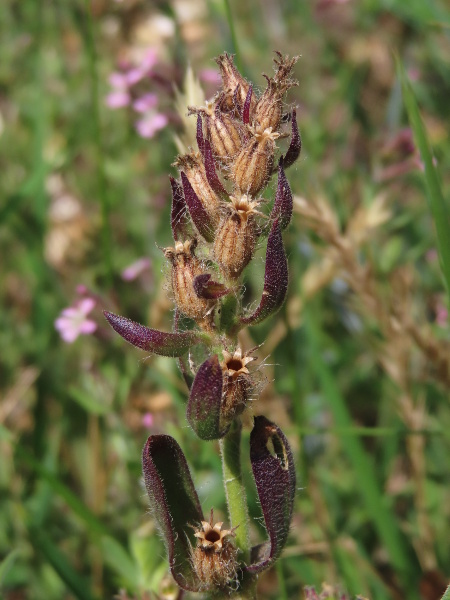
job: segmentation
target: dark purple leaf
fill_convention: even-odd
[[[285,169],[292,165],[298,158],[300,154],[302,145],[301,139],[296,118],[296,110],[295,107],[292,111],[292,131],[290,145],[286,154],[283,160],[283,165]]]
[[[209,242],[213,242],[214,229],[213,224],[207,212],[191,185],[185,173],[181,171],[181,177],[184,193],[185,200],[190,214],[195,226],[204,239]]]
[[[271,214],[271,220],[279,219],[281,229],[284,230],[289,224],[292,216],[293,208],[293,202],[292,193],[283,168],[283,160],[281,156],[279,163],[278,170],[278,179],[277,190],[274,205]]]
[[[267,532],[269,536],[269,541],[252,549],[251,564],[246,569],[253,573],[257,573],[269,567],[280,555],[288,536],[292,515],[296,484],[295,469],[292,453],[286,438],[278,427],[263,416],[255,417],[254,426],[250,438],[250,460]]]
[[[149,437],[144,447],[142,459],[144,478],[150,502],[150,508],[164,539],[168,556],[170,569],[175,580],[181,588],[192,591],[198,591],[200,583],[192,567],[191,560],[191,547],[196,545],[193,527],[204,519],[199,501],[184,454],[175,439],[167,435],[154,435]]]
[[[219,195],[223,197],[229,197],[219,178],[216,172],[213,154],[211,146],[209,140],[205,139],[204,142],[204,163],[206,175],[208,181],[212,189]]]
[[[243,112],[243,123],[245,124],[249,124],[250,120],[250,110],[253,90],[251,85],[250,85],[246,98],[244,105]]]
[[[223,380],[223,373],[216,354],[203,363],[200,367],[193,382],[190,393],[187,410],[187,419],[194,431],[201,439],[206,440],[218,439],[226,434],[226,429],[221,431],[220,424],[220,417],[222,400]]]
[[[197,121],[196,137],[198,148],[203,157],[204,155],[204,147],[203,128],[203,124],[201,115],[198,112]]]
[[[286,296],[288,284],[288,270],[286,254],[285,254],[279,221],[276,219],[273,224],[268,239],[266,254],[264,285],[262,296],[259,305],[253,314],[247,317],[241,317],[241,323],[248,325],[253,325],[262,321],[279,310],[284,302]]]
[[[187,219],[186,215],[187,209],[183,193],[183,189],[180,183],[170,176],[170,180],[172,191],[171,223],[171,225],[174,240],[177,241],[181,239],[183,240],[188,236]]]
[[[205,273],[195,277],[193,283],[194,290],[197,296],[200,298],[213,300],[218,299],[228,294],[230,291],[224,284],[211,280],[211,275]]]
[[[104,315],[113,329],[128,342],[133,345],[144,350],[163,356],[176,357],[180,356],[192,346],[200,342],[201,340],[200,336],[194,332],[185,332],[169,333],[151,329],[141,324],[135,322],[127,318],[104,311]]]

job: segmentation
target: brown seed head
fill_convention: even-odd
[[[220,105],[222,110],[227,111],[233,111],[235,108],[235,98],[243,108],[250,85],[248,81],[239,73],[233,62],[233,55],[225,53],[215,59],[219,67],[223,83],[223,92],[220,99]],[[256,98],[253,96],[250,108],[250,116],[256,107]],[[238,94],[235,95],[236,89]]]
[[[248,128],[252,135],[237,156],[232,168],[231,175],[237,188],[243,193],[254,197],[264,188],[268,181],[272,172],[274,159],[275,141],[281,135],[270,127],[261,132],[257,131],[253,128]]]
[[[198,528],[194,534],[197,539],[197,546],[192,552],[192,564],[194,569],[202,584],[202,589],[207,590],[230,587],[235,584],[237,572],[237,550],[231,542],[229,538],[234,536],[234,530],[222,530],[223,523],[219,522],[213,525],[213,511],[211,511],[210,521],[201,521],[201,528]]]
[[[208,181],[200,152],[193,152],[178,156],[174,164],[179,170],[184,171],[194,191],[210,217],[215,226],[218,224],[220,213],[220,199],[214,191]]]
[[[200,114],[205,118],[206,124],[207,137],[210,141],[213,152],[219,159],[225,160],[235,156],[242,146],[240,127],[236,121],[228,114],[218,111],[214,102],[207,102],[205,107],[197,108],[193,107],[189,107],[189,114]]]
[[[172,265],[172,273],[171,278],[173,291],[177,308],[186,316],[193,319],[202,327],[210,329],[212,325],[212,311],[215,301],[199,298],[194,289],[194,281],[195,277],[205,273],[203,266],[194,253],[197,241],[195,239],[184,242],[176,242],[174,247],[169,247],[164,250],[164,254],[170,261]]]
[[[224,376],[223,385],[224,390],[223,395],[221,411],[221,417],[224,424],[228,422],[244,410],[248,400],[252,387],[252,383],[250,373],[246,365],[255,359],[254,357],[243,354],[241,348],[238,347],[233,354],[223,351],[223,360],[221,364]]]
[[[266,77],[268,86],[259,100],[255,109],[254,120],[257,131],[261,132],[270,127],[276,132],[280,126],[282,114],[283,98],[287,90],[298,85],[298,81],[289,78],[293,68],[299,57],[293,57],[291,60],[288,56],[284,57],[278,52],[278,59],[274,60],[277,69],[274,78]]]
[[[245,194],[230,198],[232,204],[228,206],[228,211],[217,231],[214,242],[213,253],[216,260],[220,267],[222,272],[227,279],[234,279],[238,278],[251,259],[256,245],[258,227],[253,215],[260,214],[256,209],[259,201],[253,201]]]

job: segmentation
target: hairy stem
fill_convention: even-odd
[[[220,447],[222,460],[224,484],[231,526],[236,528],[236,544],[243,554],[243,561],[248,564],[250,557],[249,522],[246,494],[242,479],[241,460],[240,446],[242,425],[239,419],[235,419],[226,436],[220,440]]]

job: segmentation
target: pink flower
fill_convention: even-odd
[[[449,315],[448,316],[448,311],[446,307],[442,301],[438,301],[438,302],[435,309],[436,311],[436,324],[441,327],[446,327]]]
[[[60,317],[55,320],[55,327],[58,331],[62,339],[67,343],[72,343],[77,339],[79,335],[87,335],[91,334],[97,329],[97,325],[94,321],[87,318],[87,316],[93,309],[96,303],[94,299],[90,298],[83,298],[75,303],[73,306],[67,308],[62,311]]]
[[[133,103],[133,109],[137,112],[144,113],[156,107],[158,100],[156,93],[148,93],[136,99]]]
[[[218,71],[214,69],[210,68],[202,69],[199,73],[199,79],[204,82],[219,85],[221,82],[221,77]]]
[[[121,274],[122,279],[126,281],[133,281],[138,277],[144,272],[149,269],[151,263],[149,258],[142,257],[124,269]]]
[[[146,412],[142,417],[142,424],[144,427],[148,429],[152,427],[154,423],[154,419],[153,415],[149,412]]]
[[[108,107],[112,109],[122,108],[129,105],[131,99],[130,94],[126,91],[114,91],[106,96],[105,102]]]
[[[145,117],[137,121],[135,124],[136,129],[139,135],[144,138],[152,138],[158,130],[162,129],[167,125],[168,121],[167,116],[161,113],[151,112],[147,113]]]

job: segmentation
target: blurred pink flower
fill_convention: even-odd
[[[96,303],[94,299],[88,297],[77,301],[74,305],[63,310],[60,316],[55,321],[55,327],[63,340],[67,343],[72,343],[77,339],[79,335],[88,335],[93,333],[97,328],[97,324],[92,320],[86,317],[93,309]]]
[[[425,255],[427,262],[433,262],[437,260],[438,258],[438,254],[436,249],[434,248],[432,248],[428,250]]]
[[[131,264],[122,271],[121,275],[122,279],[126,281],[130,281],[134,280],[138,277],[144,272],[150,268],[150,258],[142,257],[136,261]]]
[[[142,417],[142,424],[145,428],[149,428],[148,429],[152,427],[154,423],[154,419],[153,415],[149,412],[146,412]]]
[[[126,91],[114,91],[106,96],[105,102],[108,107],[112,109],[122,108],[130,104],[131,99],[130,94]]]
[[[447,308],[444,303],[440,300],[437,304],[435,308],[436,314],[436,324],[441,327],[446,327],[448,321],[448,317],[449,317]]]
[[[205,68],[199,72],[199,79],[207,83],[215,84],[219,85],[221,82],[221,77],[218,71],[212,68]]]
[[[161,113],[153,112],[148,112],[142,119],[138,120],[135,124],[136,129],[139,135],[144,138],[152,138],[158,130],[162,129],[167,125],[168,121],[167,116]]]
[[[132,106],[135,111],[140,113],[144,113],[152,109],[157,105],[158,101],[157,95],[154,93],[147,93],[142,96],[138,98],[134,101]]]

